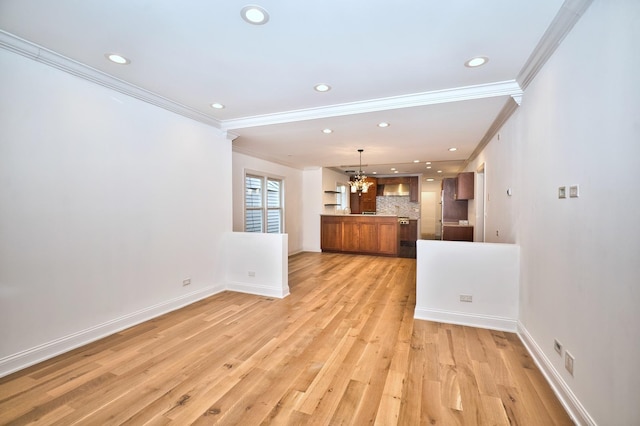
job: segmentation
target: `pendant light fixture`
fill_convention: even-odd
[[[366,181],[367,177],[364,174],[362,170],[362,155],[363,149],[358,149],[360,156],[360,164],[358,172],[354,175],[349,183],[350,185],[351,193],[358,193],[359,196],[363,193],[367,193],[369,188],[373,184]]]

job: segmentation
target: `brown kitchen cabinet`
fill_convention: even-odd
[[[444,225],[442,233],[442,239],[449,241],[464,241],[473,242],[473,226],[448,225]]]
[[[380,254],[393,255],[397,255],[398,249],[397,234],[398,236],[398,227],[397,220],[394,218],[393,222],[386,222],[378,224],[378,239],[379,243],[378,247],[378,251]]]
[[[405,177],[399,176],[395,176],[397,177],[384,177],[378,178],[378,183],[379,185],[394,184],[402,184],[407,183]]]
[[[396,256],[398,252],[398,225],[396,216],[387,216],[321,215],[321,251],[369,254],[389,256]]]
[[[399,224],[399,240],[402,242],[413,242],[417,241],[417,220],[410,219],[408,224]]]
[[[474,172],[464,172],[458,174],[456,179],[457,181],[455,200],[469,200],[474,198]]]
[[[367,177],[366,181],[373,184],[367,189],[369,190],[365,193],[350,193],[351,214],[360,214],[364,212],[376,212],[377,179],[375,178]]]
[[[342,221],[337,219],[336,217],[328,216],[323,217],[321,239],[321,247],[325,248],[328,250],[342,250],[342,244],[343,232]]]
[[[442,181],[442,210],[443,222],[453,222],[458,223],[459,220],[467,220],[468,216],[468,200],[458,200],[455,198],[457,190],[457,178],[444,178]]]

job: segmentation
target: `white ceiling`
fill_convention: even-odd
[[[104,73],[165,101],[205,122],[238,136],[233,142],[235,150],[299,168],[352,166],[358,164],[357,148],[363,148],[363,168],[368,172],[389,173],[392,166],[402,172],[434,174],[438,167],[448,173],[456,172],[485,136],[507,102],[521,94],[522,74],[549,26],[564,8],[562,0],[397,0],[331,0],[315,1],[251,0],[269,11],[270,21],[258,27],[241,20],[240,11],[247,1],[112,0],[108,1],[48,0],[0,0],[0,29],[13,36]],[[117,52],[131,60],[130,65],[117,65],[106,60],[105,53]],[[475,56],[489,56],[488,64],[474,69],[463,66],[465,61]],[[312,89],[317,82],[332,85],[330,92],[320,94]],[[212,101],[226,105],[221,111],[210,108]],[[439,162],[434,169],[426,170],[425,161]],[[381,120],[392,124],[387,128],[376,127]],[[322,134],[323,128],[332,128],[333,134]]]

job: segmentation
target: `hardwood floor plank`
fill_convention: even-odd
[[[329,423],[332,425],[345,425],[352,424],[351,419],[353,413],[357,412],[362,401],[366,384],[355,380],[350,380]]]
[[[128,425],[253,424],[271,425],[416,425],[570,425],[570,419],[515,334],[412,319],[415,307],[415,260],[327,253],[301,253],[290,257],[289,272],[290,296],[280,299],[230,292],[224,292],[0,379],[0,424],[69,425],[73,424]]]
[[[398,424],[402,399],[405,377],[405,373],[397,371],[391,370],[387,376],[387,377],[378,409],[375,421],[375,425],[381,425]]]
[[[479,362],[474,360],[472,362],[472,366],[476,380],[478,392],[482,395],[493,397],[499,397],[499,394],[496,385],[495,379],[492,371],[488,363],[489,362]]]

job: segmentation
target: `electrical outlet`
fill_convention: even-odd
[[[187,278],[183,280],[182,283],[183,286],[186,286],[191,284],[191,279],[189,278]]]
[[[565,367],[568,372],[573,376],[574,372],[574,362],[575,358],[567,351],[565,353]]]
[[[562,345],[558,340],[554,340],[554,349],[560,356],[562,353]]]
[[[472,301],[472,295],[460,295],[460,301],[463,302],[467,302],[471,303]]]
[[[251,277],[255,277],[255,272],[253,271],[248,271],[248,276]]]

